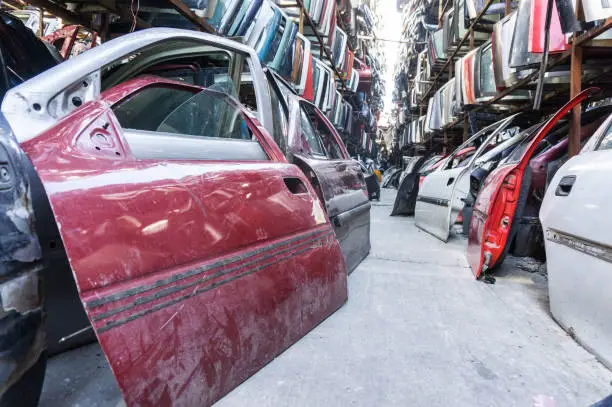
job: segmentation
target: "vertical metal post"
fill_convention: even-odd
[[[300,8],[299,17],[299,33],[303,35],[304,31],[304,10],[301,6]]]
[[[446,155],[448,150],[447,146],[448,144],[448,134],[447,130],[444,130],[443,137],[443,154]]]
[[[469,47],[470,51],[474,49],[475,47],[475,38],[474,31],[472,28],[470,31],[470,38]]]
[[[578,95],[581,91],[581,78],[582,70],[583,50],[581,46],[572,45],[570,79],[570,99]],[[579,104],[573,108],[571,119],[571,129],[569,139],[569,144],[568,149],[570,157],[577,155],[580,149],[581,117],[581,104]]]
[[[109,40],[109,15],[106,13],[102,14],[101,15],[101,19],[100,38],[102,43],[103,43]]]
[[[463,140],[464,142],[468,140],[470,136],[470,129],[468,116],[466,113],[464,118],[463,133]],[[473,28],[470,32],[469,50],[472,51],[475,47],[475,38],[474,31]]]
[[[41,39],[44,35],[44,10],[45,9],[41,8],[39,10],[39,16],[40,14],[39,21],[39,37],[41,37]]]
[[[581,82],[583,55],[583,50],[580,45],[577,46],[572,42],[570,76],[570,99],[574,97],[580,93],[582,86]],[[569,141],[568,146],[568,156],[572,157],[578,153],[580,149],[581,117],[581,103],[573,108],[571,117]],[[577,2],[576,14],[579,18],[583,18],[583,11],[582,2]]]
[[[506,16],[511,13],[511,8],[512,0],[505,0],[505,16]]]

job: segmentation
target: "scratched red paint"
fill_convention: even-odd
[[[83,302],[128,405],[159,406],[193,406],[213,403],[271,360],[347,300],[347,269],[339,246],[317,195],[297,166],[289,165],[269,134],[247,113],[247,123],[271,160],[242,162],[135,159],[109,106],[147,85],[164,82],[171,86],[189,86],[151,77],[132,80],[105,92],[99,101],[85,104],[44,133],[22,145],[41,178],[49,198]],[[307,193],[291,193],[284,182],[287,177],[302,181]],[[90,135],[105,129],[106,141],[99,151]]]

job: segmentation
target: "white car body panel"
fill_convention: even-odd
[[[607,18],[612,17],[612,3],[608,2],[604,0],[582,0],[583,8],[586,22],[590,22],[593,21]]]
[[[609,207],[612,200],[612,187],[610,175],[612,171],[612,149],[596,151],[597,146],[612,124],[611,115],[584,147],[580,154],[572,158],[559,169],[548,188],[540,210],[540,217],[544,231],[547,262],[550,308],[554,317],[566,330],[571,331],[584,346],[594,352],[608,367],[612,367],[612,302],[610,298],[612,286],[612,218],[609,213]],[[571,185],[563,188],[559,184],[568,184],[568,179]]]

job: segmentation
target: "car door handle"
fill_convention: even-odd
[[[570,193],[575,182],[576,178],[576,176],[564,176],[559,183],[555,192],[556,197],[557,196],[568,196]]]
[[[286,177],[283,179],[286,186],[289,191],[294,194],[304,194],[308,192],[308,191],[303,182],[299,178],[291,177]]]
[[[452,178],[449,178],[447,182],[447,186],[449,186],[453,183],[455,179],[451,177]]]

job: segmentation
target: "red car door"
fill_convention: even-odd
[[[33,164],[49,198],[84,306],[128,405],[175,406],[210,405],[270,361],[347,300],[346,265],[328,219],[314,191],[298,167],[288,164],[271,137],[238,103],[220,93],[160,78],[142,77],[121,84],[104,92],[98,99],[84,104],[44,132],[21,144]]]
[[[583,102],[592,93],[598,88],[589,88],[578,95],[553,115],[536,133],[516,161],[500,165],[489,174],[478,194],[474,207],[469,231],[467,255],[468,261],[476,278],[480,277],[482,273],[493,267],[503,258],[517,207],[525,170],[529,163],[530,159],[539,143],[557,123],[562,118],[577,105]]]
[[[532,53],[543,53],[545,46],[545,24],[549,1],[547,0],[532,0],[531,5],[531,11],[529,33],[528,51]],[[549,32],[549,40],[548,53],[557,53],[562,52],[570,47],[562,30],[559,15],[557,8],[556,2],[552,2],[551,24]]]

